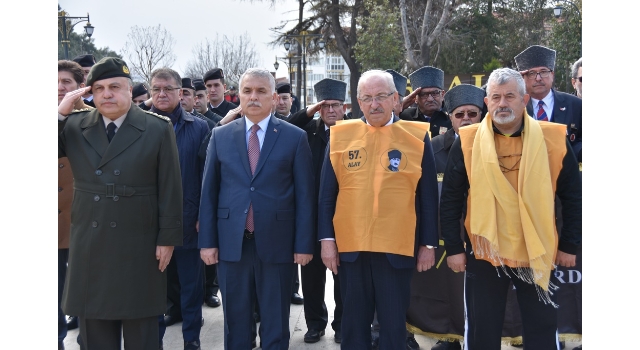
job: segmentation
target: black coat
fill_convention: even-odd
[[[230,110],[238,107],[238,106],[225,100],[223,100],[223,101],[218,107],[214,108],[213,108],[209,102],[208,107],[208,109],[212,111],[212,112],[221,116],[224,118]]]
[[[429,121],[430,125],[430,129],[431,139],[438,135],[443,134],[447,130],[451,129],[452,127],[451,121],[448,115],[442,111],[436,111],[431,117]],[[423,113],[416,107],[415,107],[405,109],[399,116],[399,118],[404,120],[413,121],[427,122],[427,120]]]
[[[456,138],[455,132],[453,129],[449,129],[445,134],[436,136],[431,140],[436,166],[436,171],[440,174],[444,173],[446,167],[449,151],[452,145]]]

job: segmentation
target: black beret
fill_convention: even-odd
[[[148,94],[148,91],[146,87],[143,83],[138,83],[134,85],[132,91],[132,99],[145,94]]]
[[[86,86],[91,86],[94,82],[105,79],[117,77],[125,77],[130,79],[130,72],[126,64],[122,59],[115,57],[105,57],[102,59],[92,67],[87,77]]]
[[[444,72],[440,69],[433,67],[429,66],[425,66],[413,72],[409,77],[411,84],[413,90],[423,87],[427,88],[432,87],[436,87],[440,89],[444,89]]]
[[[325,78],[320,81],[314,85],[315,94],[318,101],[327,100],[337,100],[344,101],[346,96],[346,89],[347,85],[345,82],[338,80],[329,78]]]
[[[482,111],[484,104],[485,91],[484,90],[473,85],[466,84],[462,84],[456,86],[447,92],[444,97],[445,110],[450,113],[459,106],[466,105],[472,105],[476,106]]]
[[[91,67],[96,64],[95,57],[91,54],[88,54],[84,55],[80,55],[72,59],[76,62],[79,63],[81,67]]]
[[[394,150],[396,149],[389,151],[388,154],[389,159],[395,159],[393,158],[401,159],[402,154],[401,153],[399,150]]]
[[[276,90],[278,94],[283,93],[287,93],[291,94],[291,86],[290,84],[285,82],[281,82],[276,85]]]
[[[202,90],[206,90],[206,88],[202,79],[194,79],[192,80],[195,90],[197,91]]]
[[[195,90],[195,87],[190,78],[182,78],[182,88],[187,88]]]
[[[215,68],[206,72],[203,77],[203,82],[210,80],[220,79],[224,78],[223,70],[220,68]]]
[[[236,86],[232,85],[230,87],[229,85],[229,90],[237,90]]]
[[[547,67],[549,70],[554,71],[556,58],[556,51],[540,45],[533,45],[523,51],[514,58],[519,71],[523,71],[538,67]]]
[[[404,97],[406,93],[407,81],[407,77],[404,76],[394,70],[390,69],[389,69],[385,71],[389,73],[392,75],[394,83],[396,90],[400,96]]]

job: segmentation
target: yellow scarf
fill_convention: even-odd
[[[557,235],[555,229],[554,192],[551,178],[547,148],[541,126],[525,113],[522,137],[522,156],[520,161],[517,192],[501,172],[496,151],[491,115],[481,121],[474,139],[471,163],[470,190],[470,237],[476,258],[487,260],[495,266],[508,266],[513,268],[518,278],[535,285],[543,302],[550,302],[550,273],[553,268],[557,245]]]

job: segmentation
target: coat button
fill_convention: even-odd
[[[251,186],[250,191],[254,191],[255,189],[256,188],[252,187]]]
[[[58,189],[60,193],[63,189],[61,188],[63,187],[60,187]]]
[[[114,169],[113,174],[117,176],[120,175],[120,171],[119,170],[115,170]]]
[[[100,196],[99,195],[95,195],[94,197],[94,201],[96,201],[96,202],[100,200]]]
[[[59,215],[61,212],[61,210],[59,208],[58,211]]]
[[[116,222],[110,222],[110,227],[115,228],[116,226]]]
[[[59,164],[59,168],[63,168],[64,166],[64,164]]]
[[[116,195],[113,197],[113,201],[118,201],[119,200],[119,196]]]
[[[102,170],[99,169],[95,171],[95,175],[100,176],[102,174]]]
[[[247,214],[248,213],[248,209],[245,209],[244,213]]]
[[[98,227],[98,225],[97,221],[93,221],[92,223],[92,227],[94,228]]]

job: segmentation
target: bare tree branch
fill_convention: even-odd
[[[176,56],[173,52],[173,47],[176,41],[168,31],[159,24],[157,26],[141,27],[135,26],[131,27],[131,31],[128,35],[128,39],[121,53],[127,57],[127,61],[130,67],[133,71],[133,75],[141,78],[150,83],[151,72],[157,67],[171,67],[175,62]]]

